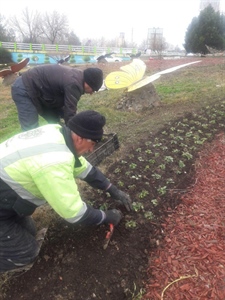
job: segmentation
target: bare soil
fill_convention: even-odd
[[[19,276],[10,277],[2,288],[2,295],[0,299],[23,300],[37,299],[50,300],[72,299],[81,300],[102,299],[106,300],[139,299],[145,295],[150,300],[160,299],[157,295],[152,293],[150,283],[154,275],[149,271],[149,267],[156,263],[154,255],[164,245],[166,237],[165,230],[165,224],[172,211],[181,205],[183,195],[194,185],[196,178],[195,162],[206,143],[212,143],[216,134],[224,132],[225,98],[217,100],[217,103],[194,112],[183,112],[182,116],[164,124],[162,128],[154,134],[150,128],[143,128],[144,134],[134,143],[126,145],[125,150],[117,150],[115,155],[121,157],[107,166],[105,174],[120,188],[130,194],[134,204],[134,212],[128,213],[105,194],[83,186],[80,193],[96,207],[120,208],[123,213],[124,217],[118,227],[116,227],[107,249],[103,250],[103,244],[108,230],[107,226],[101,226],[97,228],[87,229],[69,224],[57,217],[51,222],[38,259],[30,270]],[[164,107],[158,109],[154,107],[152,113],[158,114],[158,118],[162,117]],[[205,298],[200,299],[212,299],[216,300],[221,298]]]

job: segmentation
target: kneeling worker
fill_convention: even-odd
[[[36,238],[36,231],[35,224],[31,216],[37,207],[47,203],[63,218],[69,222],[89,226],[112,223],[117,226],[122,216],[120,211],[115,209],[104,211],[91,207],[82,200],[74,178],[79,178],[85,181],[94,188],[100,189],[108,192],[112,198],[121,202],[129,212],[132,208],[131,201],[129,195],[123,192],[110,182],[100,170],[89,163],[82,155],[93,151],[95,144],[101,140],[105,123],[105,117],[93,110],[87,110],[79,113],[71,118],[67,126],[61,126],[57,124],[51,124],[18,134],[0,144],[0,272],[3,272],[16,269],[32,263],[38,255],[40,248]]]

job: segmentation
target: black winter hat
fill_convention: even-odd
[[[97,68],[88,68],[84,70],[84,80],[93,90],[94,91],[98,91],[101,87],[103,83],[103,73],[101,69]]]
[[[81,137],[84,138],[92,140],[99,143],[102,138],[103,132],[103,128],[106,122],[106,120],[104,116],[97,112],[93,110],[87,110],[77,114],[70,119],[68,123],[68,127],[75,133]]]

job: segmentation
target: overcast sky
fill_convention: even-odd
[[[167,42],[182,47],[184,40],[186,30],[193,17],[198,16],[199,12],[199,6],[200,0],[107,0],[57,0],[53,1],[47,0],[41,0],[37,1],[33,0],[1,0],[1,5],[0,14],[6,17],[12,16],[16,14],[19,18],[21,11],[27,7],[31,11],[49,12],[56,10],[62,14],[66,14],[68,18],[70,27],[81,41],[85,39],[94,39],[104,37],[107,39],[114,39],[119,37],[120,33],[124,32],[126,41],[133,41],[140,45],[142,41],[147,39],[148,29],[153,27],[158,28],[163,28],[163,35]],[[225,0],[221,0],[221,10],[225,12]]]

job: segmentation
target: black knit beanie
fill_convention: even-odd
[[[103,73],[101,69],[97,68],[88,68],[84,70],[84,80],[93,90],[94,91],[98,91],[101,87],[103,83]]]
[[[68,123],[68,127],[75,133],[81,137],[84,138],[92,140],[99,143],[102,138],[103,132],[103,128],[106,122],[106,120],[104,116],[97,112],[93,110],[87,110],[77,114],[70,119]]]

